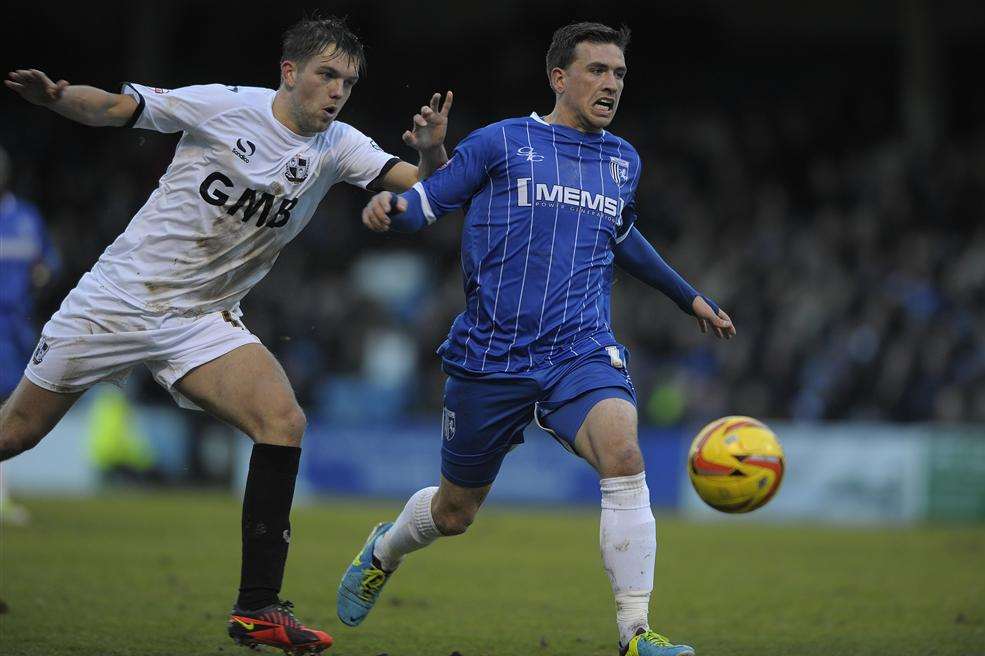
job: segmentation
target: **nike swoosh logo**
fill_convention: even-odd
[[[248,623],[238,618],[234,617],[233,616],[232,620],[240,624],[245,630],[249,631],[253,631],[256,625],[252,622]]]

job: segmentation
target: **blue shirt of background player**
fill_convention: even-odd
[[[610,322],[610,296],[613,268],[613,246],[628,234],[636,220],[635,194],[641,173],[640,157],[628,142],[608,132],[586,133],[569,127],[548,124],[535,114],[529,117],[509,119],[478,129],[458,144],[448,164],[420,184],[426,198],[424,213],[430,220],[462,207],[466,210],[461,254],[467,308],[453,322],[447,339],[439,349],[447,369],[464,373],[520,373],[558,364],[596,349],[616,344]]]
[[[34,274],[37,266],[45,266],[53,276],[60,267],[60,259],[47,233],[42,218],[35,207],[9,193],[0,194],[0,398],[8,396],[16,385],[37,341],[37,331],[33,321],[34,299]]]

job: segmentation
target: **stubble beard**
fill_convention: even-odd
[[[331,121],[322,128],[317,119],[305,112],[303,105],[299,102],[295,100],[291,104],[291,113],[294,120],[300,131],[306,135],[311,136],[323,131],[330,125]]]

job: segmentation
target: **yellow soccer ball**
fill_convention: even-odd
[[[688,473],[694,488],[703,501],[716,510],[728,513],[746,513],[763,506],[775,495],[781,484],[785,465],[783,450],[775,434],[763,423],[750,417],[740,416],[728,416],[709,423],[694,438],[688,456]]]

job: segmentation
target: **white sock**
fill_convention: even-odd
[[[648,606],[653,584],[656,547],[655,521],[650,506],[649,493],[645,480],[645,472],[634,476],[601,479],[600,484],[602,495],[602,509],[600,527],[600,544],[603,562],[614,593],[621,644],[626,645],[640,628],[648,628]]]
[[[427,487],[412,495],[393,525],[376,543],[373,554],[380,562],[384,570],[390,572],[395,570],[405,555],[425,547],[441,536],[434,522],[431,510],[431,501],[439,487]]]

